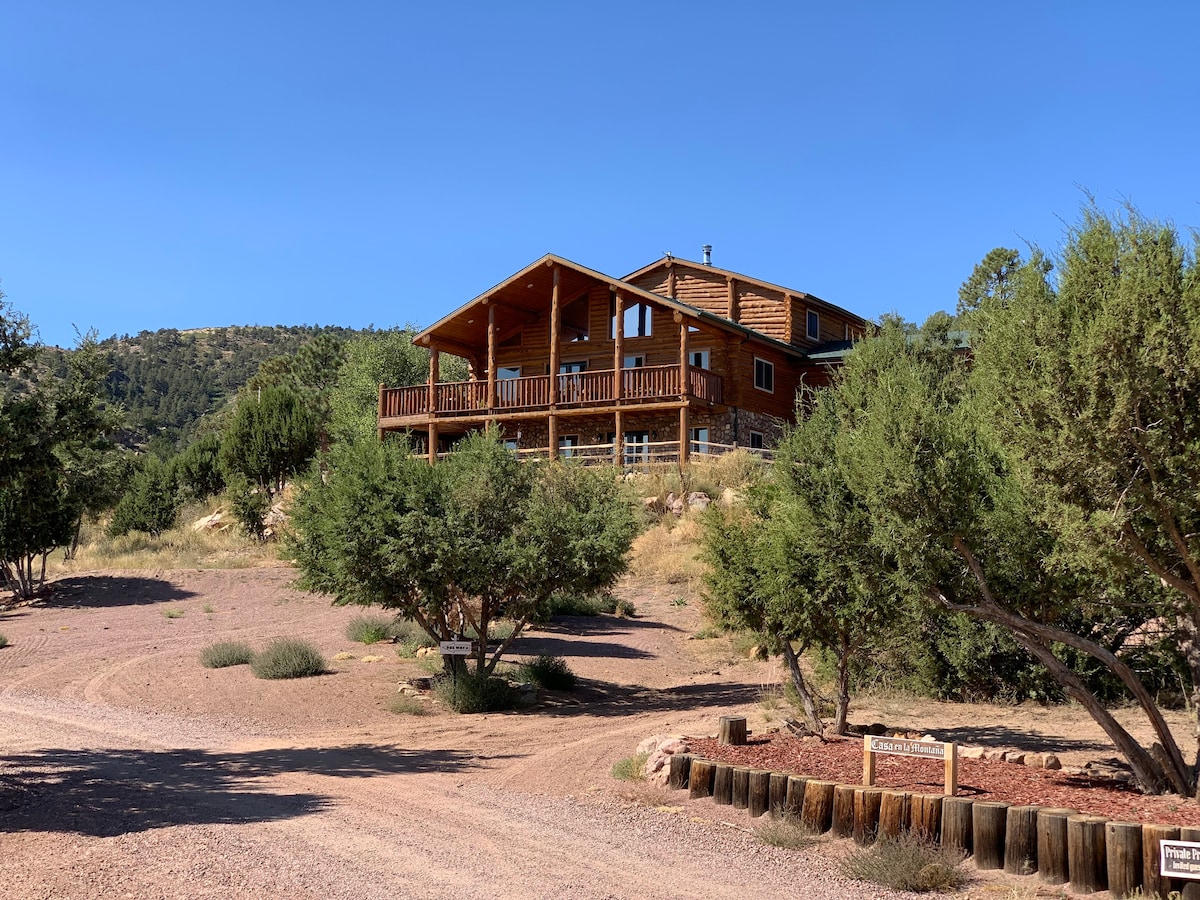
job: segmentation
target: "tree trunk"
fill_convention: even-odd
[[[820,735],[824,733],[824,726],[819,714],[816,702],[800,668],[798,656],[791,646],[790,641],[784,640],[782,644],[782,653],[787,663],[793,684],[801,701],[809,726],[815,734]]]
[[[835,711],[834,733],[838,735],[846,735],[850,692],[849,688],[850,674],[849,669],[853,648],[849,641],[843,638],[840,645],[837,667],[837,695]]]

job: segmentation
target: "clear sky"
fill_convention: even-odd
[[[110,334],[228,324],[427,324],[550,251],[618,278],[668,252],[692,260],[711,242],[714,264],[812,293],[871,318],[892,310],[915,320],[955,304],[957,288],[983,254],[996,245],[1056,249],[1089,190],[1110,210],[1126,200],[1185,231],[1200,224],[1200,118],[1198,114],[1200,4],[1154,2],[570,3],[236,2],[14,1],[0,4],[0,286],[49,343],[71,344],[75,326]]]

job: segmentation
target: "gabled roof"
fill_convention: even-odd
[[[802,299],[820,308],[839,313],[864,326],[869,324],[865,319],[845,309],[806,292],[786,287],[700,262],[693,261],[671,256],[665,256],[627,275],[624,280],[631,281],[659,267],[665,267],[668,261],[676,265],[719,274],[727,278]]]
[[[597,282],[622,291],[630,301],[648,303],[673,310],[713,327],[777,349],[800,360],[806,355],[798,348],[699,308],[634,286],[626,281],[609,276],[553,254],[547,254],[418,333],[412,342],[427,346],[431,339],[452,352],[456,350],[473,352],[487,345],[487,304],[495,303],[510,324],[537,321],[549,307],[555,265],[560,267],[560,297],[564,305]]]

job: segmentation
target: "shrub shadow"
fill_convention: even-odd
[[[685,685],[661,689],[648,688],[640,685],[620,685],[592,679],[580,678],[576,690],[568,695],[547,696],[534,712],[562,715],[621,716],[640,713],[672,711],[689,711],[711,707],[717,710],[756,702],[762,689],[761,684],[717,682]]]
[[[1046,736],[1033,731],[998,725],[982,725],[936,729],[936,735],[939,740],[956,742],[961,744],[990,747],[1012,747],[1028,752],[1107,751],[1111,752],[1113,748],[1111,743],[1103,740],[1066,738],[1057,736]]]
[[[339,777],[364,778],[400,774],[459,771],[475,764],[471,754],[453,750],[387,750],[363,745],[334,748],[269,749],[238,753],[197,750],[78,750],[54,749],[0,758],[0,833],[59,832],[105,837],[185,824],[223,824],[274,821],[318,813],[332,804],[329,797],[313,793],[277,793],[259,781],[276,775],[301,772]]]
[[[46,595],[38,601],[37,605],[47,608],[107,608],[151,604],[169,601],[180,601],[196,596],[195,592],[183,589],[166,580],[139,576],[88,575],[66,578],[53,582],[48,588]]]

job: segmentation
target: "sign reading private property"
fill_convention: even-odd
[[[1161,840],[1160,845],[1160,875],[1184,879],[1200,880],[1200,842],[1169,840]]]
[[[439,647],[441,655],[446,656],[467,656],[471,655],[473,647],[473,642],[469,641],[441,641]]]
[[[952,742],[939,742],[877,736],[864,736],[864,764],[863,785],[875,785],[875,754],[897,755],[922,758],[944,761],[945,795],[954,796],[957,791],[957,744]]]

